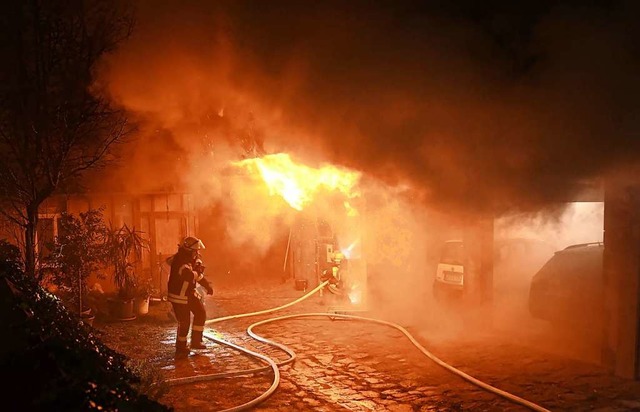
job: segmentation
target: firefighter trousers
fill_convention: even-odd
[[[189,296],[187,304],[179,304],[172,302],[174,312],[178,322],[176,344],[176,348],[180,350],[186,348],[187,344],[187,335],[188,335],[191,322],[191,313],[193,313],[193,325],[191,328],[191,344],[198,344],[202,342],[202,337],[204,328],[204,324],[206,320],[206,311],[202,301],[194,296]]]

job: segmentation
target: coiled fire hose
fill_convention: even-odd
[[[321,318],[355,320],[384,325],[396,329],[406,336],[415,347],[437,364],[480,388],[535,411],[542,412],[550,412],[549,410],[539,405],[488,384],[446,363],[434,355],[424,347],[403,327],[397,324],[383,320],[352,315],[332,313],[305,313],[301,314],[294,314],[271,318],[251,324],[247,329],[248,335],[261,342],[276,347],[289,355],[289,359],[277,363],[267,356],[254,352],[242,347],[207,334],[202,335],[208,339],[218,343],[223,344],[255,357],[268,364],[269,366],[247,370],[170,379],[165,382],[171,385],[184,384],[237,376],[242,376],[260,373],[270,370],[275,374],[271,386],[260,396],[244,404],[227,409],[219,412],[239,412],[255,406],[268,398],[276,389],[279,384],[280,378],[279,367],[295,361],[296,355],[294,351],[283,345],[260,336],[253,331],[255,327],[271,323],[297,318]],[[301,297],[284,305],[278,307],[255,312],[233,315],[212,319],[204,323],[208,325],[228,320],[261,315],[285,309],[303,301],[319,291],[329,283],[324,281],[317,287]]]

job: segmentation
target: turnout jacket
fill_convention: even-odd
[[[204,277],[203,273],[194,270],[193,263],[191,256],[178,253],[171,258],[171,269],[168,284],[168,301],[177,304],[188,304],[189,297],[193,296],[199,299],[200,297],[196,291],[196,284],[199,283],[210,293],[212,293],[212,289],[208,281]]]

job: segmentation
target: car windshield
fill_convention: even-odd
[[[464,246],[462,242],[447,242],[444,246],[441,257],[441,263],[449,264],[454,265],[464,265]]]

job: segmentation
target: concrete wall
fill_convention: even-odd
[[[638,370],[639,337],[640,257],[640,182],[618,177],[607,182],[605,195],[604,234],[605,249],[603,258],[604,308],[605,318],[603,336],[603,363],[615,374],[623,377],[636,379],[640,378]]]

